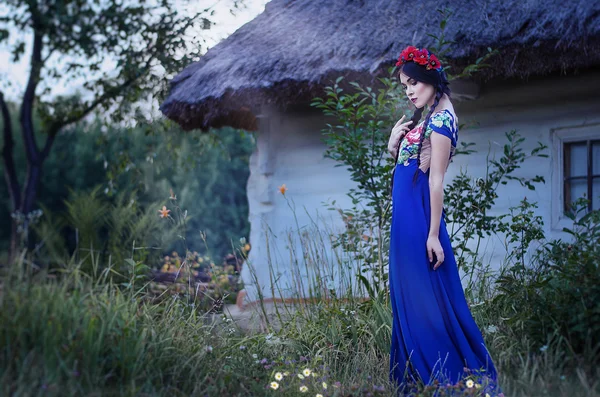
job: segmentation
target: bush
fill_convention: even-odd
[[[600,358],[598,354],[600,347],[600,274],[598,267],[600,260],[600,210],[586,212],[587,200],[581,199],[574,204],[572,212],[568,214],[574,226],[563,230],[572,236],[572,241],[554,240],[542,244],[535,252],[530,263],[526,264],[522,253],[514,253],[519,258],[512,265],[503,270],[503,274],[497,280],[498,294],[487,308],[505,319],[504,323],[512,337],[518,340],[525,339],[529,340],[535,350],[547,348],[548,342],[557,338],[568,346],[570,356],[575,355],[582,357],[589,363],[598,363]],[[542,228],[539,220],[534,221],[526,207],[520,217],[523,222],[520,229],[517,222],[513,222],[516,233],[535,233],[534,238],[538,238]],[[529,238],[526,243],[534,239]]]

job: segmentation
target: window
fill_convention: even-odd
[[[563,210],[568,212],[571,203],[581,197],[585,196],[588,200],[588,210],[593,210],[600,209],[600,139],[592,139],[563,143],[563,193],[564,201]]]
[[[552,170],[551,209],[551,230],[560,231],[565,227],[571,227],[572,223],[565,214],[572,202],[585,195],[588,200],[588,210],[600,209],[600,123],[596,122],[583,125],[551,129],[552,152],[551,157]]]

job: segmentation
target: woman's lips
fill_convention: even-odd
[[[415,98],[411,98],[411,101],[414,103],[416,103],[417,99]]]

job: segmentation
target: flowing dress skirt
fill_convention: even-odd
[[[392,220],[390,237],[389,278],[393,318],[389,378],[399,385],[420,382],[431,385],[436,379],[441,382],[454,384],[469,373],[465,369],[485,371],[484,375],[490,378],[491,388],[486,388],[492,397],[502,392],[497,385],[497,373],[483,340],[482,335],[472,316],[464,294],[443,215],[439,230],[439,239],[443,249],[445,260],[435,272],[427,256],[426,247],[431,215],[429,185],[429,172],[423,173],[420,169],[417,182],[413,185],[413,177],[417,166],[416,159],[410,159],[408,165],[397,163],[394,175]]]

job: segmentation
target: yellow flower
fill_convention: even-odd
[[[169,216],[170,209],[169,211],[166,207],[167,206],[163,206],[161,210],[158,210],[159,213],[161,218],[165,218]]]
[[[283,184],[278,188],[281,194],[284,195],[285,195],[285,194],[287,190],[287,188],[285,184]]]
[[[473,380],[470,379],[466,381],[466,386],[470,388],[471,388],[475,385],[474,384]]]
[[[270,385],[271,388],[275,390],[279,387],[279,384],[276,382],[271,382]]]
[[[249,245],[248,243],[244,245],[244,249],[245,251],[249,251],[251,247],[250,248],[250,243]]]
[[[439,119],[435,118],[432,120],[432,124],[437,127],[442,127],[443,123],[443,121]]]
[[[299,374],[297,375],[299,379],[304,379],[304,376],[301,374]]]
[[[322,382],[322,387],[325,389],[327,389],[327,383],[326,382]]]
[[[310,376],[311,372],[311,370],[307,368],[303,370],[303,374],[306,376]]]
[[[276,380],[281,380],[283,377],[282,373],[278,372],[274,375],[274,376]]]
[[[301,386],[300,386],[299,390],[301,391],[299,392],[305,393],[307,390],[308,392],[308,390],[307,386],[303,385]]]

